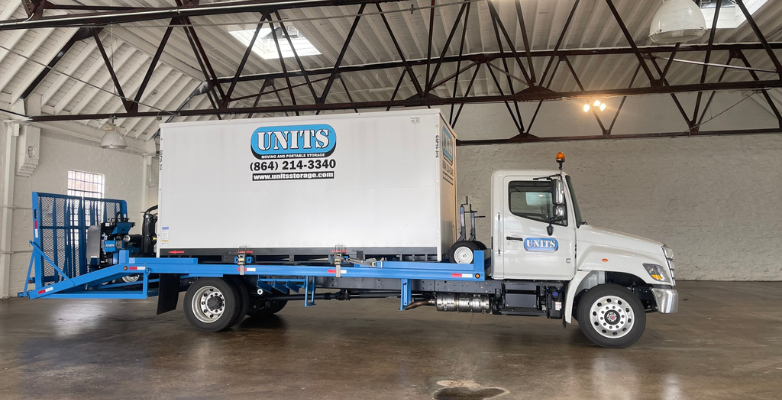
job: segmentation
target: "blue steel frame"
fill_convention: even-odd
[[[197,258],[132,258],[127,250],[119,251],[117,264],[91,272],[85,271],[79,274],[68,273],[68,269],[63,270],[44,250],[42,243],[42,231],[50,228],[41,225],[41,212],[39,202],[41,196],[70,199],[85,199],[77,197],[39,193],[33,193],[34,227],[35,240],[30,242],[33,249],[24,290],[19,296],[33,298],[96,298],[144,299],[157,294],[157,290],[149,286],[158,280],[150,278],[154,274],[176,274],[182,278],[221,277],[233,275],[247,275],[256,277],[258,288],[268,292],[277,291],[283,293],[305,291],[305,307],[315,305],[316,277],[337,277],[336,266],[248,264],[243,268],[237,264],[199,264]],[[342,264],[338,275],[353,278],[400,279],[400,310],[412,302],[411,280],[474,281],[484,281],[486,267],[484,252],[479,250],[474,252],[474,262],[470,264],[392,261],[378,261],[372,265]],[[141,277],[137,283],[123,284],[110,283],[118,278],[139,273]],[[44,280],[44,265],[48,263],[59,276],[51,282]],[[119,202],[122,214],[127,215],[127,204],[122,200],[88,199],[94,201]],[[80,245],[78,259],[74,265],[86,265],[86,254]],[[27,289],[35,265],[35,289]],[[84,221],[84,201],[79,203],[80,221]],[[86,234],[81,236],[81,243],[86,243]],[[63,219],[69,223],[71,217],[67,216]],[[66,253],[73,252],[74,248],[68,248]],[[69,254],[67,261],[75,257]],[[86,230],[86,225],[77,228]],[[103,223],[108,216],[103,215]]]
[[[35,266],[35,280],[36,288],[40,289],[49,284],[58,282],[65,279],[89,273],[86,254],[86,231],[89,226],[105,222],[116,216],[107,214],[107,209],[118,209],[123,216],[127,216],[127,203],[123,200],[69,196],[57,194],[32,192],[33,234],[35,247],[39,250],[39,257],[33,257]],[[62,259],[62,265],[58,265],[50,259],[46,263],[42,256],[46,254],[45,232],[51,232],[51,248],[50,253],[55,259]],[[48,262],[54,269],[53,275],[46,275],[45,266]],[[44,200],[51,200],[51,210],[46,210],[43,204]],[[58,232],[62,232],[62,242],[58,241]],[[52,214],[44,216],[44,212],[49,212]],[[61,201],[62,207],[57,206]],[[30,277],[28,273],[28,282]]]
[[[199,264],[196,258],[131,258],[128,251],[120,250],[118,264],[83,275],[66,279],[48,286],[28,290],[27,285],[20,295],[32,299],[44,297],[49,298],[108,298],[143,299],[158,294],[149,288],[151,274],[177,274],[184,278],[221,277],[240,274],[240,267],[235,264]],[[419,262],[381,261],[374,266],[355,264],[342,265],[340,273],[343,277],[401,279],[400,310],[412,302],[410,280],[485,281],[485,267],[484,252],[478,249],[474,254],[474,262],[470,264]],[[315,277],[336,277],[336,269],[332,266],[283,265],[257,265],[245,266],[246,275],[256,276],[259,288],[266,290],[293,291],[305,290],[305,306],[314,305]],[[109,289],[99,284],[133,274],[141,274],[142,278],[136,286],[140,284],[141,288],[123,290],[114,285]],[[33,251],[28,277],[33,264],[32,260],[39,256],[63,273],[36,244],[31,242]]]

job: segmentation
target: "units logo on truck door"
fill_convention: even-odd
[[[251,136],[251,151],[254,157],[263,161],[254,161],[250,163],[250,169],[253,173],[252,181],[268,181],[314,179],[333,179],[337,162],[332,156],[336,148],[337,136],[333,127],[325,124],[286,126],[274,127],[264,127],[256,129]]]
[[[526,238],[524,241],[524,246],[525,250],[532,252],[556,252],[558,249],[558,240],[551,238]]]

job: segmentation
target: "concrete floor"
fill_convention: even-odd
[[[300,303],[291,303],[278,316],[262,322],[248,319],[230,331],[221,333],[198,332],[186,322],[181,310],[155,317],[155,301],[0,300],[0,399],[232,398],[299,399],[433,399],[480,399],[497,394],[500,399],[543,398],[643,399],[714,398],[770,399],[782,397],[782,283],[681,282],[679,315],[649,314],[645,334],[633,347],[622,350],[601,349],[589,343],[574,325],[564,330],[559,322],[538,318],[440,313],[429,307],[398,313],[395,300],[320,301],[316,308],[305,309]]]

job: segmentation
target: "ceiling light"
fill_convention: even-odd
[[[657,43],[674,43],[685,42],[701,38],[707,31],[705,18],[699,7],[692,0],[664,0],[653,19],[650,28],[650,38]]]
[[[276,35],[279,48],[283,58],[295,57],[290,44],[292,43],[297,55],[301,57],[321,54],[318,50],[298,29],[293,26],[288,25],[285,30],[279,27],[275,28],[274,34]],[[252,51],[264,59],[279,59],[278,51],[271,28],[266,27],[261,29],[255,42]],[[231,35],[245,46],[249,46],[256,29],[249,29],[247,30],[236,30],[228,31]],[[291,37],[289,44],[287,36]]]
[[[600,111],[604,111],[606,109],[606,105],[607,104],[603,103],[599,106]]]
[[[109,122],[104,128],[105,132],[101,141],[101,147],[105,149],[123,149],[127,147],[124,137],[120,132],[120,128],[115,125],[113,117]]]
[[[594,107],[599,107],[601,104],[602,103],[598,100],[595,100],[593,104]]]
[[[584,104],[583,109],[584,112],[588,112],[590,109],[591,108],[589,104]]]

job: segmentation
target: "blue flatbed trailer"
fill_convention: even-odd
[[[469,282],[473,292],[494,293],[496,285],[486,285],[487,262],[483,250],[475,250],[472,264],[440,262],[366,260],[352,260],[341,253],[331,256],[328,262],[276,264],[272,263],[253,263],[252,255],[238,248],[235,263],[204,263],[193,257],[137,257],[122,248],[121,239],[109,240],[104,234],[100,243],[111,259],[110,265],[96,265],[88,260],[88,228],[127,220],[127,203],[123,200],[88,198],[33,192],[33,248],[24,289],[19,297],[62,299],[144,299],[159,295],[158,314],[175,309],[179,293],[195,281],[217,278],[244,289],[235,289],[235,299],[247,302],[249,297],[304,300],[305,308],[315,304],[317,288],[335,288],[335,282],[354,282],[346,285],[354,288],[353,297],[399,297],[401,311],[414,304],[414,288],[449,292]],[[225,309],[230,294],[221,295],[214,307]],[[208,318],[211,311],[205,304],[214,294],[203,293],[205,314]],[[320,298],[350,299],[351,294],[348,288],[347,298],[326,294]],[[474,309],[487,312],[488,298]],[[452,299],[445,307],[454,308],[459,299]],[[210,287],[213,292],[220,289],[218,282]],[[364,282],[364,287],[355,288],[355,282]],[[240,304],[235,307],[247,310],[248,304]],[[123,281],[133,275],[137,280]],[[199,308],[196,300],[190,308]],[[430,299],[427,304],[434,305],[434,300]]]

